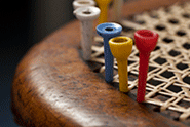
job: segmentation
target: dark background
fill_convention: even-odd
[[[10,108],[10,91],[12,83],[12,80],[16,66],[29,49],[32,46],[36,43],[40,42],[44,38],[57,29],[74,18],[73,13],[72,15],[73,10],[72,5],[73,0],[28,0],[30,1],[24,0],[18,1],[4,1],[0,5],[0,17],[1,15],[0,22],[0,127],[19,127],[14,123],[12,114]]]

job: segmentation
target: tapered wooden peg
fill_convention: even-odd
[[[108,16],[108,10],[109,2],[110,4],[111,0],[96,0],[96,1],[99,6],[101,10],[100,18],[99,19],[99,23],[102,23],[107,22]]]
[[[100,14],[100,12],[101,12],[99,8],[95,7],[90,7],[91,6],[87,7],[81,7],[75,10],[74,13],[76,15],[77,19],[79,19],[81,22],[81,45],[83,52],[83,58],[86,60],[90,60],[91,56],[91,44],[93,40],[93,20],[98,18]]]
[[[119,82],[119,90],[122,92],[128,92],[128,80],[127,63],[127,59],[130,54],[132,50],[132,46],[133,44],[132,39],[131,39],[127,37],[115,37],[117,38],[112,38],[109,42],[110,48],[113,55],[116,58],[118,66]]]
[[[140,54],[140,60],[139,75],[138,92],[137,96],[137,100],[140,104],[141,103],[145,100],[146,84],[148,70],[149,64],[149,57],[152,50],[154,50],[155,47],[157,43],[158,38],[158,34],[154,32],[147,30],[139,30],[141,31],[137,31],[134,35],[134,37],[136,41],[136,45],[139,50]]]
[[[92,0],[76,0],[73,2],[73,6],[74,10],[80,7],[94,6],[95,6],[95,2]]]
[[[107,23],[103,23],[98,25],[97,28],[97,33],[104,38],[104,49],[105,65],[105,78],[106,82],[110,83],[111,82],[113,81],[113,63],[114,61],[113,56],[110,50],[109,44],[108,43],[110,39],[115,37],[119,36],[122,30],[122,26],[116,23],[112,23],[111,22]]]

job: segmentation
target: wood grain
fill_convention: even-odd
[[[31,49],[18,65],[14,76],[11,94],[12,94],[12,111],[15,117],[15,121],[22,126],[31,127],[61,127],[100,126],[112,126],[123,127],[127,126],[131,127],[136,126],[146,127],[163,126],[186,126],[179,122],[173,121],[151,110],[142,104],[138,104],[135,100],[131,99],[128,95],[120,92],[110,85],[105,82],[103,78],[96,73],[93,73],[81,57],[79,51],[80,38],[79,21],[73,21],[71,22],[52,34],[36,45]],[[96,21],[95,25],[97,25]]]

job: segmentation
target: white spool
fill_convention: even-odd
[[[90,60],[91,56],[91,44],[93,40],[93,20],[98,18],[100,16],[100,12],[101,12],[99,8],[95,7],[90,7],[91,6],[87,7],[81,7],[75,10],[74,13],[76,15],[77,19],[79,19],[81,22],[81,45],[83,52],[83,58],[86,60]]]
[[[73,2],[73,6],[74,10],[80,7],[93,6],[95,6],[95,2],[92,0],[76,0]]]
[[[121,14],[122,6],[124,1],[122,0],[114,0],[113,7],[114,8],[113,21],[118,22],[119,22],[121,18]]]

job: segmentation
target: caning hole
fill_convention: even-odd
[[[155,51],[160,49],[159,45],[158,47],[157,45],[154,50]]]
[[[179,20],[174,18],[170,19],[168,21],[173,24],[178,24],[179,22]]]
[[[174,76],[175,76],[172,72],[166,71],[164,71],[164,72],[160,74],[162,76],[166,78],[170,78]]]
[[[163,41],[166,43],[170,43],[173,42],[173,39],[171,39],[167,37],[165,37],[164,39],[163,37]]]
[[[154,61],[160,64],[162,64],[166,62],[166,59],[164,58],[159,57],[155,59],[154,60]]]
[[[189,108],[190,106],[190,105],[189,101],[181,100],[178,102],[178,105],[185,108]]]
[[[137,52],[136,56],[140,56],[139,52],[138,54]]]
[[[170,50],[168,54],[174,57],[177,56],[181,54],[181,52],[174,50]]]
[[[157,93],[155,97],[153,98],[158,99],[164,102],[165,101],[169,99],[170,97],[166,95],[162,96],[164,95]],[[160,90],[160,92],[164,92],[166,91]]]
[[[122,26],[124,32],[129,32],[133,30],[135,30],[131,27],[127,26]]]
[[[182,36],[181,37],[186,35],[185,31],[178,31],[177,34],[178,36]]]
[[[138,75],[136,74],[134,74],[130,72],[128,72],[128,79],[129,81],[133,81],[138,79]]]
[[[139,21],[135,21],[140,24],[144,24],[147,23],[143,20],[137,20]]]
[[[150,67],[150,65],[148,71],[150,72],[156,69],[155,67]]]
[[[188,50],[189,48],[190,50],[190,44],[186,43],[182,45],[184,46],[183,47]]]
[[[162,83],[163,83],[163,82],[152,79],[150,80],[149,80],[146,82],[152,85],[156,86]]]
[[[165,30],[165,26],[162,24],[158,24],[160,25],[156,25],[155,28],[156,30],[161,31]]]
[[[184,70],[188,68],[188,64],[180,63],[178,63],[177,66],[177,68],[183,71]]]
[[[167,89],[173,92],[179,93],[178,92],[182,91],[181,87],[172,85],[171,85],[167,87]]]
[[[103,53],[99,55],[98,58],[104,58],[104,53]]]
[[[151,13],[150,12],[150,17],[155,18],[157,19],[158,17],[158,15]]]
[[[136,61],[134,61],[128,60],[127,64],[128,62],[128,66],[133,63]]]
[[[104,46],[104,43],[100,41],[94,41],[96,42],[92,44],[99,47],[100,47]]]
[[[185,13],[181,15],[186,18],[190,18],[190,14],[189,13]]]
[[[187,77],[183,78],[183,81],[188,84],[190,84],[190,77],[189,76],[185,76]]]

